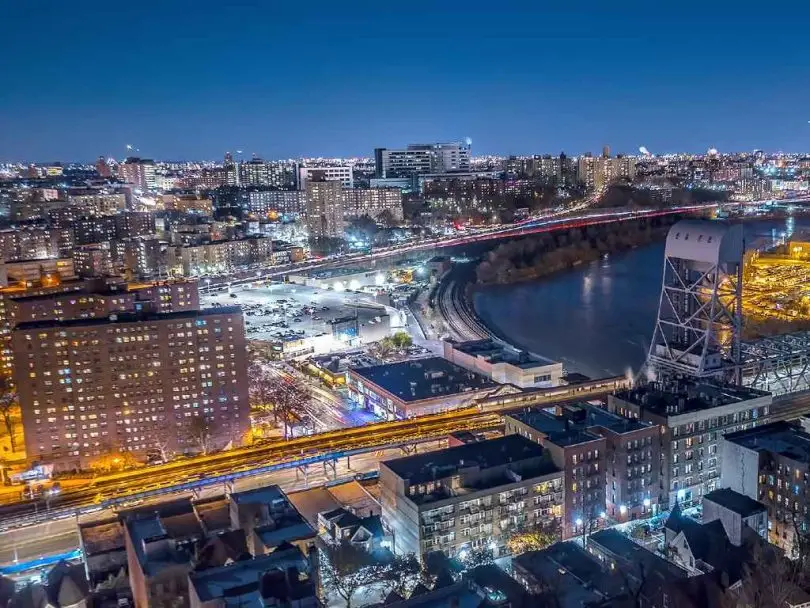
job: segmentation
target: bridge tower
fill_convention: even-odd
[[[659,377],[688,376],[699,378],[716,378],[737,383],[741,383],[740,372],[741,306],[743,255],[744,250],[742,226],[707,220],[683,220],[673,226],[667,235],[659,309],[647,361],[647,370]]]

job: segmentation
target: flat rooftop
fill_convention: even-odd
[[[543,458],[547,455],[546,451],[538,444],[522,436],[513,434],[494,439],[386,461],[383,462],[390,470],[401,478],[406,479],[412,485],[454,476],[462,470],[477,469],[483,470],[532,459]],[[549,474],[559,470],[550,460],[545,460],[537,475]]]
[[[554,364],[554,361],[520,350],[499,344],[489,338],[480,340],[464,341],[448,340],[455,350],[471,356],[479,357],[491,363],[505,362],[522,369],[530,369],[536,367]]]
[[[565,447],[593,441],[600,440],[600,436],[587,432],[583,426],[573,422],[564,416],[557,416],[543,409],[532,409],[528,411],[508,415],[518,421],[545,435],[551,443]]]
[[[584,424],[588,427],[598,426],[609,430],[615,433],[626,433],[635,431],[653,426],[652,423],[633,418],[627,418],[592,405],[588,404],[576,404],[568,409],[584,411]]]
[[[168,313],[115,313],[114,320],[106,316],[101,318],[91,319],[79,319],[25,322],[16,326],[15,331],[22,331],[30,329],[38,329],[68,327],[79,327],[111,324],[112,323],[137,323],[153,321],[166,321],[232,314],[242,314],[242,309],[238,306],[221,307],[201,310],[193,310]]]
[[[423,359],[352,369],[351,373],[355,374],[365,380],[378,386],[406,402],[419,401],[425,399],[451,396],[466,392],[494,388],[500,386],[489,378],[456,365],[441,357],[431,357]]]
[[[679,379],[671,382],[662,383],[654,382],[615,393],[615,397],[642,407],[646,410],[662,415],[687,413],[710,409],[716,407],[740,403],[757,398],[769,396],[768,392],[748,387],[710,382]]]
[[[752,450],[760,451],[766,451],[783,456],[799,462],[810,463],[810,435],[799,427],[794,426],[785,421],[781,421],[757,427],[724,435],[724,439]]]
[[[745,495],[728,488],[724,488],[715,490],[705,495],[704,499],[718,504],[738,514],[744,518],[768,510],[765,505]]]
[[[626,536],[614,529],[603,529],[589,535],[588,542],[596,544],[606,551],[644,571],[651,577],[655,575],[657,577],[675,579],[688,579],[688,571],[644,548]]]

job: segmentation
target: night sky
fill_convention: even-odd
[[[143,156],[165,159],[220,159],[226,150],[271,157],[371,155],[374,147],[399,147],[409,142],[472,139],[474,154],[583,153],[609,144],[614,152],[634,153],[641,144],[654,153],[678,151],[810,150],[810,2],[768,3],[739,0],[554,1],[514,2],[436,0],[362,1],[144,1],[114,2],[48,0],[4,2],[0,15],[0,160],[92,160],[101,154],[123,157],[126,143],[137,146]]]

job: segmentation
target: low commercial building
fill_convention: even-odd
[[[432,357],[423,359],[374,366],[349,370],[347,378],[350,398],[361,406],[386,419],[392,420],[451,410],[472,405],[475,400],[491,394],[499,385],[484,376],[460,367],[440,357]]]
[[[387,461],[380,463],[380,487],[383,523],[392,531],[396,553],[414,553],[422,560],[427,553],[440,551],[451,557],[464,556],[466,552],[488,548],[498,555],[504,552],[506,543],[514,533],[536,529],[551,529],[557,526],[562,516],[562,473],[554,464],[550,455],[543,447],[520,436],[514,435],[505,437]]]
[[[467,341],[444,340],[443,345],[444,358],[463,367],[480,373],[502,384],[512,384],[521,388],[544,388],[558,386],[562,383],[563,369],[562,363],[540,358],[523,351],[499,344],[490,339]]]
[[[684,504],[699,504],[704,495],[718,488],[723,458],[719,448],[722,435],[756,426],[760,420],[769,414],[772,401],[772,394],[751,388],[696,380],[678,379],[670,382],[639,385],[608,397],[608,409],[623,416],[650,422],[661,427],[660,434],[662,493],[658,503],[671,507],[677,502]]]
[[[768,538],[770,542],[784,549],[789,553],[797,549],[794,545],[797,521],[802,531],[806,531],[810,498],[807,488],[810,481],[810,435],[800,427],[784,422],[777,422],[725,435],[721,442],[722,466],[721,485],[762,503],[768,508]]]

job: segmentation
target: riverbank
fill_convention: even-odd
[[[576,227],[561,231],[552,231],[504,243],[489,252],[476,269],[476,283],[480,286],[515,283],[535,280],[597,260],[605,256],[664,240],[671,226],[682,218],[679,214],[658,217],[633,219],[624,221]]]

